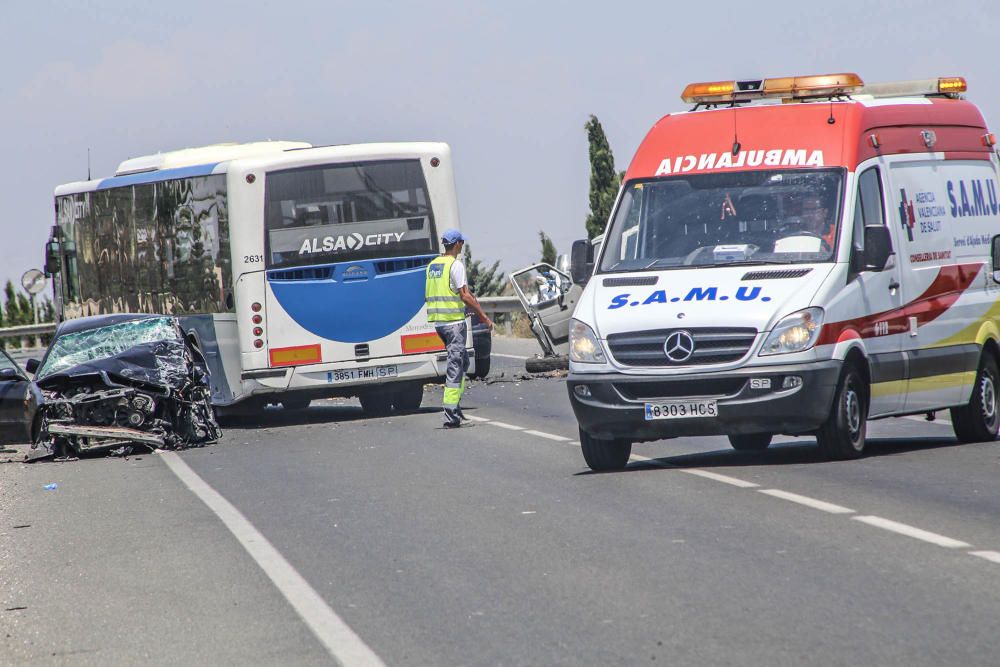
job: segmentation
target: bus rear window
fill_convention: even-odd
[[[436,251],[436,235],[429,195],[419,159],[345,163],[272,172],[267,175],[265,190],[266,209],[265,214],[268,267],[278,267],[430,254]]]

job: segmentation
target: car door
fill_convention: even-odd
[[[29,380],[19,366],[4,351],[0,350],[0,443],[4,444],[28,441],[28,428],[25,405],[29,384]]]
[[[544,351],[556,354],[566,354],[568,350],[569,323],[583,290],[582,286],[574,284],[570,276],[548,264],[540,263],[512,273],[510,278],[517,294],[532,321],[532,328]]]

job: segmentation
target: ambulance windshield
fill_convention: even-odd
[[[606,237],[600,272],[619,272],[679,268],[692,268],[733,264],[812,263],[833,261],[837,239],[840,201],[845,173],[843,169],[815,169],[811,170],[777,170],[687,175],[628,182]]]

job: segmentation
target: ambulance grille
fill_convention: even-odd
[[[669,329],[622,333],[609,335],[607,340],[611,354],[619,363],[629,366],[686,366],[727,363],[737,361],[745,356],[752,346],[757,334],[754,328],[686,328],[684,329]],[[691,357],[681,362],[671,361],[665,354],[664,345],[668,336],[675,331],[686,331],[693,338],[694,348]]]
[[[792,269],[772,271],[751,271],[746,273],[742,276],[741,280],[745,281],[775,279],[786,279],[802,277],[810,272],[812,268],[802,268],[800,269]]]
[[[655,285],[658,281],[658,276],[629,277],[605,278],[602,283],[604,287],[646,286]]]
[[[710,378],[688,379],[680,381],[616,382],[614,386],[622,397],[628,400],[639,400],[664,399],[694,397],[716,397],[735,396],[742,391],[746,383],[746,378],[734,377],[736,378]]]

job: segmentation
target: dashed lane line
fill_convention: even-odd
[[[336,663],[345,667],[385,667],[384,663],[334,611],[272,544],[227,500],[200,477],[174,452],[164,452],[160,455],[168,467],[223,523],[266,574],[330,654]]]
[[[921,422],[925,424],[937,424],[950,427],[952,426],[952,422],[949,418],[941,417],[937,417],[933,420],[927,420],[924,416],[916,415],[908,415],[903,417],[908,420]]]
[[[851,519],[892,532],[920,540],[946,548],[972,548],[970,544],[948,537],[921,529],[902,523],[876,516],[853,516]]]
[[[520,360],[526,360],[530,357],[517,355],[496,353],[497,352],[491,352],[491,356]]]
[[[758,484],[726,475],[696,468],[683,468],[648,457],[632,453],[629,461],[649,464],[663,468],[667,468],[740,488],[755,489],[760,493],[829,513],[841,515],[853,515],[851,519],[901,535],[920,540],[940,547],[952,549],[973,549],[972,544],[902,523],[871,515],[855,515],[855,510],[829,502],[777,489],[760,489]],[[468,417],[472,420],[495,425],[512,430],[519,430],[527,434],[572,445],[579,446],[579,441],[560,436],[480,417]],[[967,551],[969,555],[1000,564],[1000,552],[983,550]],[[951,425],[950,419],[938,418],[942,425]],[[905,418],[924,421],[920,416],[909,416]]]

